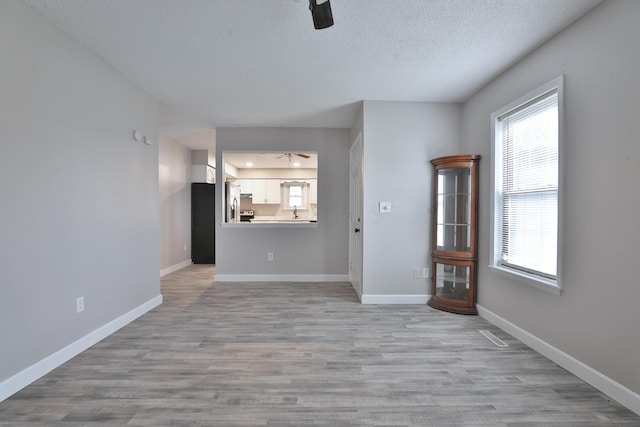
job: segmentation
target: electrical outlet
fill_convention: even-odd
[[[268,261],[272,261],[274,260],[274,256],[273,252],[268,252],[267,255],[267,259]]]
[[[379,212],[382,213],[391,213],[391,202],[379,202]]]
[[[76,307],[77,313],[84,311],[84,297],[78,297],[76,300]]]
[[[185,252],[186,250],[187,252],[187,246],[185,243],[183,248]]]
[[[418,279],[422,278],[422,273],[420,268],[414,268],[414,272],[413,270],[414,275],[414,279]]]
[[[429,274],[430,273],[429,268],[425,268],[427,267],[423,268],[423,278],[428,278],[430,277]]]

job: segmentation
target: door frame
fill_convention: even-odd
[[[361,302],[362,301],[363,287],[363,237],[364,231],[363,222],[363,177],[364,173],[363,150],[363,141],[362,132],[359,132],[352,144],[350,149],[349,200],[349,279]],[[353,169],[357,166],[357,170]]]

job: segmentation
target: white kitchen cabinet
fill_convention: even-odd
[[[240,193],[254,193],[254,188],[253,181],[255,180],[249,179],[238,179],[236,183],[240,185]]]
[[[253,179],[253,204],[266,204],[266,185],[265,180],[259,179]]]
[[[253,204],[280,204],[281,199],[280,192],[280,179],[239,179],[238,181],[241,187],[241,193],[251,193],[253,196]]]
[[[265,203],[272,204],[280,204],[281,200],[281,188],[279,179],[265,179]]]
[[[309,202],[312,204],[317,204],[317,179],[313,179],[309,180],[310,185],[309,190]]]

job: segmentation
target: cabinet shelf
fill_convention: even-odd
[[[459,283],[468,284],[470,278],[466,277],[459,277],[452,275],[444,275],[436,280],[437,284],[452,283],[461,284]]]
[[[478,171],[479,155],[460,155],[440,158],[431,161],[434,168],[433,191],[432,246],[432,297],[427,304],[434,308],[460,314],[477,314],[476,304],[477,224],[478,192]]]

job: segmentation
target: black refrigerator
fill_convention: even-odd
[[[201,183],[191,183],[191,248],[192,262],[195,264],[215,264],[215,184]]]

